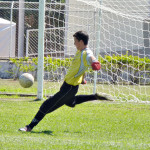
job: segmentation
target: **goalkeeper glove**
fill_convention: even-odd
[[[99,61],[95,61],[91,63],[93,64],[91,65],[93,70],[100,70],[101,66],[100,62]]]

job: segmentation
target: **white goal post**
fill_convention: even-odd
[[[43,89],[45,95],[52,95],[59,90],[71,60],[76,51],[74,45],[72,36],[76,31],[81,30],[87,31],[90,37],[89,46],[92,50],[97,58],[101,62],[102,66],[101,70],[97,72],[88,71],[85,77],[88,82],[87,85],[81,85],[80,87],[79,94],[88,94],[97,92],[100,93],[106,93],[114,96],[116,100],[131,102],[150,102],[150,38],[149,40],[150,33],[150,0],[131,0],[127,1],[115,0],[67,0],[62,2],[54,1],[50,3],[44,0],[40,0],[40,10],[39,27],[38,58],[39,56],[38,79],[38,97],[39,99],[43,98]],[[46,90],[42,87],[47,85],[49,90]],[[43,84],[44,81],[49,81],[45,84]],[[32,51],[29,52],[32,56]]]
[[[44,39],[45,23],[45,0],[40,0],[39,3],[39,27],[38,42],[38,72],[37,76],[38,86],[37,98],[39,99],[43,99],[43,84],[44,68]]]

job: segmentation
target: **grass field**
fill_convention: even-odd
[[[40,106],[43,101],[35,101],[36,97],[25,97],[0,95],[0,150],[68,150],[136,150],[150,150],[150,104],[135,103],[107,102],[96,101],[92,102],[85,103],[78,105],[73,109],[66,106],[64,106],[50,114],[49,114],[35,127],[31,133],[23,133],[18,131],[19,127],[23,127],[31,121],[38,110]],[[32,88],[26,89],[21,88],[17,81],[4,80],[0,80],[0,92],[13,93],[36,93],[37,84],[35,83]],[[82,92],[82,86],[80,91]]]
[[[120,98],[124,101],[130,100],[134,99],[134,96],[138,98],[141,101],[150,101],[150,86],[144,86],[136,85],[138,86],[132,85],[117,85],[97,84],[97,88],[96,86],[97,92],[107,93],[116,97],[116,99],[120,99]],[[37,82],[34,82],[34,85],[30,88],[25,88],[21,87],[18,81],[19,80],[10,80],[0,79],[0,93],[5,93],[20,94],[32,94],[36,95],[37,93]],[[46,96],[55,94],[59,89],[62,84],[62,82],[44,82],[44,95]],[[85,85],[80,85],[80,87],[78,93],[79,94],[86,94],[93,93],[93,83],[89,83]]]
[[[14,150],[66,150],[132,150],[136,149],[141,150],[150,150],[150,105],[143,104],[123,103],[119,103],[101,102],[97,101],[85,103],[79,105],[72,109],[66,106],[64,106],[52,113],[47,115],[33,130],[31,133],[21,133],[18,129],[29,123],[37,111],[43,101],[33,101],[33,98],[23,99],[24,98],[12,99],[8,99],[4,98],[0,100],[0,149],[5,150],[5,149]]]

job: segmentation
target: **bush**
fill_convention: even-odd
[[[111,77],[111,82],[115,84],[121,79],[124,73],[126,73],[128,75],[128,79],[130,80],[132,84],[138,84],[146,81],[144,77],[150,78],[150,59],[147,57],[141,58],[137,56],[128,55],[128,53],[125,54],[127,55],[113,55],[111,56],[105,55],[104,58],[100,56],[99,57],[99,61],[100,61],[102,65],[102,69],[106,71]],[[145,81],[142,81],[143,80]]]
[[[11,63],[15,65],[9,73],[12,74],[13,74],[13,78],[16,79],[18,78],[21,72],[29,72],[34,73],[32,72],[37,72],[38,59],[37,57],[35,58],[30,58],[27,57],[23,58],[19,58],[21,59],[14,58],[10,58]],[[69,67],[72,60],[72,58],[58,59],[54,59],[50,56],[46,56],[48,57],[44,57],[44,71],[49,72],[54,72],[58,70],[63,71],[64,69],[68,69],[68,67]]]
[[[115,84],[122,80],[123,80],[123,76],[125,73],[128,77],[128,80],[132,82],[129,83],[136,84],[141,84],[142,82],[146,82],[145,80],[145,76],[146,78],[150,78],[150,60],[148,57],[142,58],[135,56],[128,55],[128,53],[125,54],[127,55],[115,55],[109,56],[111,55],[106,55],[103,57],[99,56],[99,61],[101,62],[102,70],[108,73],[108,74],[111,78],[111,83]],[[14,79],[18,78],[20,72],[37,72],[38,58],[32,58],[24,57],[26,58],[14,59],[10,59],[13,64],[15,64],[15,66],[10,73],[14,75]],[[72,63],[73,58],[63,58],[65,59],[57,58],[54,59],[50,56],[46,56],[48,57],[44,57],[44,71],[49,72],[50,72],[53,74],[58,71],[60,75],[63,71],[65,71],[69,68],[71,61]],[[89,70],[89,74],[91,71],[93,70]]]

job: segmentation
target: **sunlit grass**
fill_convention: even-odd
[[[96,89],[97,92],[100,93],[106,93],[111,95],[115,97],[116,100],[123,101],[131,101],[129,100],[136,101],[150,101],[150,86],[130,85],[117,85],[109,84],[111,85],[105,84],[97,84]],[[21,87],[18,81],[19,80],[7,80],[1,79],[0,82],[0,93],[12,93],[16,94],[16,95],[20,93],[23,94],[32,94],[37,95],[37,82],[34,82],[33,86],[29,88],[25,88]],[[44,81],[44,87],[43,92],[45,97],[49,95],[53,95],[57,92],[59,91],[60,87],[62,84],[62,82],[54,82]],[[80,87],[78,93],[79,94],[92,94],[93,92],[93,83],[89,83],[85,85],[80,85]]]
[[[25,89],[20,86],[18,81],[10,80],[4,80],[0,79],[0,93],[14,93],[17,95],[0,95],[0,143],[0,149],[21,150],[27,149],[28,150],[34,150],[39,149],[44,150],[68,150],[72,149],[76,150],[80,149],[85,150],[96,150],[113,149],[117,150],[132,149],[146,150],[150,149],[150,135],[149,137],[150,129],[149,125],[150,123],[149,113],[150,114],[149,104],[129,103],[118,103],[117,101],[112,103],[95,101],[82,104],[75,107],[74,109],[64,106],[52,113],[47,115],[34,129],[31,133],[22,133],[18,131],[19,128],[24,126],[31,121],[43,101],[33,101],[36,99],[37,87],[37,82],[30,88]],[[97,92],[107,93],[113,95],[117,95],[123,98],[128,98],[134,94],[141,100],[147,100],[150,92],[150,86],[143,86],[115,85],[97,84]],[[62,82],[44,82],[44,95],[52,95],[57,92],[62,84]],[[78,94],[88,94],[93,93],[93,84],[80,85]],[[35,94],[33,97],[21,97],[16,93]]]
[[[31,133],[22,133],[18,131],[19,128],[24,126],[30,122],[34,116],[43,101],[38,101],[34,102],[32,98],[28,98],[28,100],[24,101],[0,101],[0,143],[0,149],[21,150],[27,149],[28,150],[34,150],[38,149],[45,150],[73,150],[71,149],[78,150],[98,150],[113,149],[117,150],[132,149],[146,150],[150,149],[150,125],[150,118],[149,116],[150,112],[149,105],[144,104],[118,103],[99,102],[99,101],[85,103],[78,105],[73,109],[66,106],[60,108],[52,113],[47,115],[33,130]]]
[[[13,94],[17,93],[15,94],[21,93],[25,93],[29,94],[33,93],[37,93],[37,82],[35,82],[33,86],[29,88],[24,88],[20,86],[22,85],[20,85],[18,80],[14,80],[10,79],[9,80],[5,79],[0,79],[0,92],[2,93],[6,93],[4,92],[9,93],[15,93]]]

